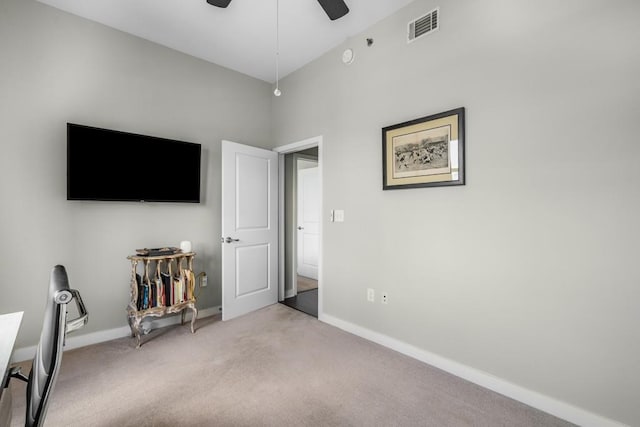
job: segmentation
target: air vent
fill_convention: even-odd
[[[421,37],[431,33],[439,29],[439,8],[437,8],[424,15],[408,23],[408,37],[407,42],[410,43]]]

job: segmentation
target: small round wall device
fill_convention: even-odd
[[[351,64],[354,60],[354,53],[352,49],[348,48],[346,49],[345,49],[342,55],[342,62],[345,64]]]

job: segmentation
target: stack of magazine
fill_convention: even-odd
[[[150,249],[146,248],[142,249],[136,249],[136,254],[139,256],[156,256],[173,255],[182,251],[176,247],[164,247],[162,248],[154,248]]]

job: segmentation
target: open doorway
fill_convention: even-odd
[[[285,155],[285,235],[289,235],[285,243],[285,270],[291,272],[285,279],[285,295],[284,304],[313,316],[318,317],[318,269],[319,247],[320,201],[318,163],[318,147],[314,147],[298,152],[290,153]]]
[[[281,213],[281,244],[280,283],[279,302],[315,317],[321,312],[321,230],[322,224],[321,169],[321,137],[317,137],[275,149],[280,152],[280,189],[282,197],[280,203]]]

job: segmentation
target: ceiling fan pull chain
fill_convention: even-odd
[[[276,87],[273,94],[277,97],[281,96],[281,91],[279,89],[279,0],[276,0]]]

